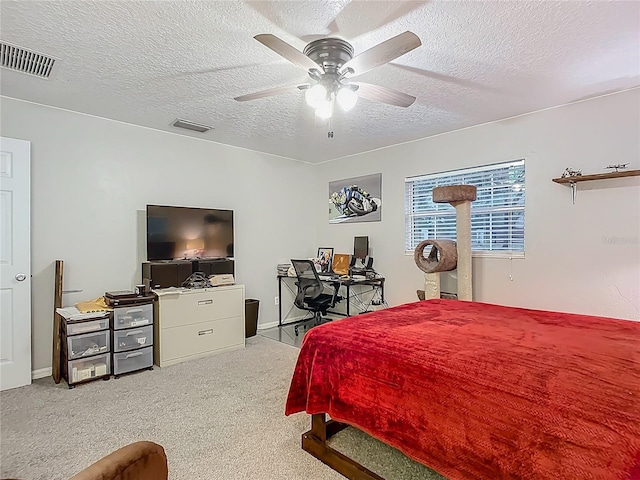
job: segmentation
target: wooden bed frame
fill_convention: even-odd
[[[334,449],[327,444],[327,440],[337,433],[350,426],[350,425],[332,420],[327,421],[324,413],[311,415],[311,430],[302,434],[302,448],[309,453],[339,473],[352,480],[384,480],[384,478],[376,474],[352,459]]]

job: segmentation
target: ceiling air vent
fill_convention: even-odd
[[[4,42],[0,42],[0,66],[16,71],[46,79],[50,77],[53,68],[58,59],[50,56]]]
[[[177,119],[172,125],[176,127],[185,129],[198,132],[200,133],[204,133],[212,129],[212,127],[205,125],[181,119]]]

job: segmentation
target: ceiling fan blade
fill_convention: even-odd
[[[291,62],[307,71],[314,69],[321,70],[321,67],[303,53],[274,35],[270,34],[260,34],[253,37],[258,41]]]
[[[358,76],[374,68],[389,62],[414,49],[420,46],[421,42],[418,36],[411,32],[407,31],[383,42],[358,55],[344,64],[339,71],[342,73],[350,69],[354,70],[351,76]]]
[[[359,87],[356,91],[357,95],[368,100],[405,108],[411,106],[417,98],[412,96],[389,88],[367,83],[359,82],[350,82],[351,85],[356,85]]]
[[[253,100],[292,92],[298,90],[303,90],[309,87],[308,83],[302,85],[288,86],[278,87],[240,96],[234,98],[234,100],[241,102]]]

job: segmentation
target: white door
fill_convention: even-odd
[[[26,141],[0,137],[0,391],[31,384],[31,308],[30,235],[30,142]]]

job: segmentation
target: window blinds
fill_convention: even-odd
[[[426,239],[456,239],[456,219],[455,210],[450,204],[433,203],[432,192],[433,187],[463,184],[475,185],[477,189],[477,200],[471,204],[471,235],[473,252],[498,252],[520,255],[524,254],[525,174],[525,161],[523,160],[406,178],[405,183],[405,249],[407,253],[413,252],[418,243]]]

